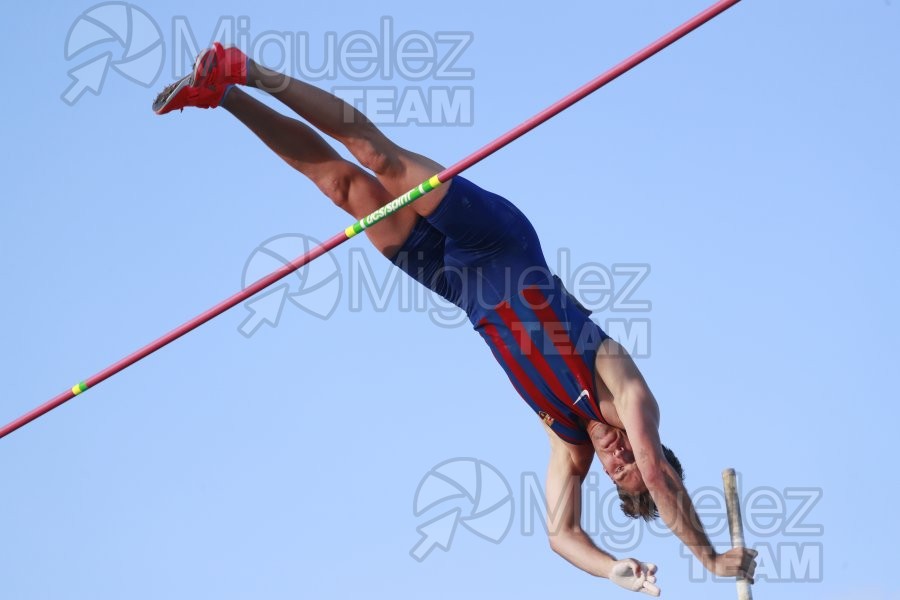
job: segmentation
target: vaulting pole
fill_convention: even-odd
[[[553,117],[648,59],[657,53],[737,4],[741,0],[721,0],[671,32],[606,72],[586,84],[482,148],[347,228],[313,249],[156,340],[53,398],[0,429],[0,439],[146,357],[244,301],[353,237],[436,188]]]
[[[725,469],[722,474],[729,528],[733,548],[741,548],[745,547],[743,532],[742,518],[739,497],[737,487],[737,477],[734,468]],[[743,577],[737,577],[737,600],[752,600],[752,593],[749,580]]]

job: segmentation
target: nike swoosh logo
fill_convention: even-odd
[[[575,404],[577,404],[582,400],[586,398],[590,398],[589,392],[587,390],[583,390],[582,392],[577,399],[576,398]]]

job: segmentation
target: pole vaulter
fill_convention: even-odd
[[[737,4],[741,0],[721,0],[650,45],[584,85],[495,140],[353,224],[320,245],[154,341],[75,385],[15,420],[0,428],[0,438],[4,437],[148,356],[251,297],[401,209],[417,200],[530,131],[624,74]]]

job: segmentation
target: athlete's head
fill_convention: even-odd
[[[601,432],[596,430],[592,438],[593,445],[606,473],[616,486],[621,502],[620,508],[629,517],[650,520],[659,516],[657,508],[653,501],[636,464],[631,445],[624,431],[611,427]],[[683,469],[679,460],[669,448],[663,445],[662,448],[665,458],[682,480],[684,479]]]
[[[641,518],[647,521],[659,517],[657,507],[645,485],[641,479],[639,487],[628,487],[617,484],[618,495],[621,501],[620,507],[625,515],[635,519]],[[682,480],[684,480],[684,471],[678,458],[668,447],[662,445],[663,453],[667,461]]]

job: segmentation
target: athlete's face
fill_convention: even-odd
[[[629,493],[641,493],[647,489],[643,481],[641,474],[636,465],[634,455],[629,441],[626,434],[622,430],[611,428],[607,432],[594,440],[595,451],[603,466],[606,473],[616,486]]]

